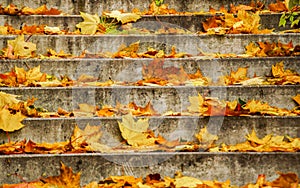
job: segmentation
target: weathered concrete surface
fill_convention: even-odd
[[[92,53],[107,52],[117,52],[121,44],[128,45],[135,42],[140,41],[140,52],[146,52],[148,47],[165,50],[168,53],[173,45],[175,45],[178,52],[186,52],[193,55],[199,54],[199,49],[207,53],[228,53],[243,54],[245,51],[245,46],[254,41],[263,41],[287,43],[292,40],[294,45],[299,44],[300,42],[300,38],[298,34],[284,34],[256,35],[234,34],[222,36],[208,35],[203,35],[197,36],[193,34],[188,35],[117,35],[89,36],[76,35],[68,36],[62,36],[56,35],[47,36],[43,35],[39,36],[36,35],[31,37],[29,41],[37,44],[37,54],[46,54],[46,49],[51,48],[57,51],[64,50],[65,53],[70,53],[74,55],[80,55],[85,50]],[[6,39],[12,37],[4,36],[0,36],[0,40],[3,40],[3,43],[0,43],[0,48],[6,47]]]
[[[300,88],[296,85],[291,85],[289,86],[234,86],[224,87],[220,86],[202,87],[180,86],[156,87],[124,87],[120,86],[110,87],[73,87],[63,88],[59,87],[51,88],[46,87],[42,88],[0,88],[0,91],[18,95],[21,95],[21,99],[25,100],[33,96],[39,99],[35,102],[36,106],[42,107],[50,111],[56,111],[60,107],[69,110],[78,108],[78,103],[87,103],[93,105],[110,105],[115,106],[118,101],[122,104],[127,104],[134,101],[137,105],[144,106],[150,101],[154,108],[159,113],[163,113],[170,110],[180,112],[185,111],[190,104],[188,97],[191,96],[197,96],[199,92],[200,94],[226,100],[236,100],[240,98],[246,101],[253,99],[260,100],[268,103],[273,106],[291,109],[297,105],[291,98],[300,93]]]
[[[6,0],[1,3],[5,6],[11,3],[15,3],[18,7],[27,6],[34,8],[36,8],[46,3],[48,7],[57,8],[65,13],[72,14],[79,14],[80,11],[92,13],[97,13],[101,15],[102,11],[113,10],[118,10],[122,9],[126,11],[130,11],[134,8],[139,8],[137,9],[143,10],[148,9],[149,5],[150,5],[151,1],[127,0],[112,1],[104,0],[95,1],[93,0],[68,0],[64,1],[56,0],[49,1],[43,0],[34,0],[30,1],[22,0]],[[205,0],[191,0],[187,1],[183,0],[177,1],[179,0],[165,0],[164,3],[170,4],[169,8],[177,9],[177,11],[208,11],[210,6],[211,6],[217,9],[222,5],[225,5],[226,8],[228,8],[230,4],[249,4],[252,0],[241,0],[233,2],[229,0],[219,0],[215,1]],[[267,4],[271,2],[276,2],[273,0],[267,0],[263,2]]]
[[[167,176],[173,177],[176,171],[182,171],[183,175],[196,177],[205,180],[214,180],[225,181],[230,178],[232,184],[237,185],[244,185],[250,182],[254,184],[259,174],[265,174],[268,180],[274,180],[279,176],[275,173],[278,171],[285,173],[290,172],[300,173],[300,155],[296,153],[209,153],[197,152],[195,153],[151,153],[101,154],[53,155],[20,155],[0,156],[0,169],[2,173],[0,180],[1,183],[16,183],[21,181],[15,174],[19,175],[25,180],[34,180],[42,175],[49,176],[59,174],[60,162],[63,162],[66,166],[71,166],[75,172],[81,172],[81,184],[83,185],[93,181],[98,181],[111,175],[133,175],[137,177],[143,176],[144,178],[147,174],[154,173],[160,173],[162,177]]]
[[[196,141],[194,135],[200,131],[205,125],[211,133],[219,136],[218,143],[234,144],[244,142],[247,134],[251,133],[254,128],[260,138],[268,134],[279,135],[288,135],[292,137],[300,137],[300,125],[299,121],[300,117],[263,117],[259,116],[245,117],[191,117],[183,116],[181,117],[149,117],[149,127],[156,135],[160,134],[168,140],[177,140]],[[122,121],[120,117],[116,117],[112,118],[46,118],[42,119],[36,118],[26,118],[23,122],[26,126],[20,130],[8,134],[12,141],[19,141],[25,138],[30,139],[35,142],[46,142],[50,143],[64,141],[68,140],[71,136],[75,125],[79,126],[83,130],[87,124],[94,126],[100,126],[100,129],[103,133],[99,142],[113,147],[119,145],[122,140],[117,121]],[[0,131],[0,143],[7,143],[7,136],[4,131]]]
[[[144,16],[139,20],[135,23],[132,23],[133,27],[140,28],[144,28],[149,30],[153,32],[158,30],[158,29],[167,27],[172,28],[179,28],[184,29],[191,32],[203,31],[202,22],[213,15],[159,15],[157,16]],[[72,15],[64,16],[60,15],[48,16],[39,15],[25,16],[14,16],[0,15],[0,25],[4,25],[6,23],[13,26],[14,28],[18,29],[25,25],[45,25],[55,27],[69,31],[76,31],[76,24],[84,20],[78,15]],[[286,27],[278,27],[279,22],[281,14],[261,14],[261,28],[276,29],[273,31],[278,31],[290,28],[289,24],[287,23]]]
[[[154,60],[152,59],[103,59],[47,59],[43,60],[39,59],[2,60],[0,60],[0,73],[8,72],[12,70],[15,66],[22,67],[26,70],[30,67],[36,67],[40,64],[41,72],[59,77],[62,75],[66,75],[73,79],[77,79],[80,75],[85,74],[96,77],[100,81],[104,82],[110,79],[117,81],[135,82],[143,78],[142,71],[143,65],[147,65]],[[172,67],[172,66],[180,68],[182,66],[187,73],[195,73],[197,69],[200,69],[204,76],[211,78],[215,83],[219,78],[220,76],[229,75],[231,71],[235,71],[240,67],[248,67],[248,77],[250,78],[254,76],[254,75],[263,77],[271,74],[271,67],[277,63],[283,61],[285,69],[290,69],[300,73],[300,57],[272,57],[268,58],[228,58],[220,59],[216,58],[210,59],[185,58],[179,59],[164,59],[164,67]]]

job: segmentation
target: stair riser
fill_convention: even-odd
[[[158,49],[162,49],[169,53],[171,46],[175,45],[178,52],[186,52],[193,55],[199,54],[199,49],[207,53],[230,53],[241,54],[245,53],[245,48],[251,41],[270,41],[286,43],[290,42],[292,40],[294,45],[299,44],[300,42],[300,37],[296,34],[286,34],[282,35],[227,35],[226,37],[209,35],[196,36],[194,35],[141,35],[119,36],[108,35],[102,36],[32,36],[29,41],[37,44],[37,54],[45,54],[47,49],[51,48],[57,51],[64,50],[65,53],[70,53],[74,55],[80,55],[85,50],[86,50],[92,53],[107,52],[117,52],[121,44],[125,44],[128,45],[135,42],[140,41],[140,48],[141,52],[145,52],[149,46]],[[4,40],[12,37],[5,36],[0,38],[4,41],[0,46],[0,48],[6,47],[6,41]]]
[[[69,14],[79,14],[80,11],[94,13],[102,14],[102,11],[113,10],[118,10],[122,9],[125,11],[130,11],[134,8],[137,8],[141,10],[149,9],[148,8],[151,2],[152,1],[125,0],[113,1],[102,0],[100,1],[78,0],[79,1],[69,0],[62,2],[59,0],[48,1],[40,0],[27,1],[23,0],[6,0],[6,3],[3,2],[2,4],[5,5],[13,3],[19,6],[17,7],[28,6],[36,8],[46,3],[48,7],[57,8],[62,11]],[[175,10],[180,11],[209,11],[209,5],[217,9],[222,5],[227,5],[226,8],[233,2],[229,0],[222,1],[220,0],[216,1],[202,0],[193,0],[189,1],[179,0],[181,1],[175,0],[166,0],[165,3],[170,4],[169,8],[177,9]],[[233,3],[236,4],[248,4],[252,1],[248,0],[240,0]],[[272,0],[263,1],[267,4],[270,2],[275,2]]]
[[[98,181],[112,175],[134,175],[137,177],[144,177],[148,174],[153,173],[160,173],[162,177],[169,176],[174,177],[175,172],[182,171],[184,175],[195,177],[205,180],[214,180],[225,181],[231,178],[231,184],[236,185],[244,185],[250,182],[255,184],[258,174],[265,174],[269,181],[276,179],[278,176],[275,172],[280,171],[285,173],[290,172],[300,172],[300,155],[296,154],[286,154],[282,153],[272,154],[267,153],[263,154],[246,153],[242,154],[234,153],[229,154],[185,153],[147,153],[143,154],[139,154],[103,155],[93,154],[78,156],[66,155],[48,156],[4,156],[0,158],[0,169],[3,175],[0,178],[0,182],[13,183],[20,182],[19,177],[10,174],[16,173],[26,180],[34,180],[44,174],[47,176],[56,175],[58,174],[61,162],[68,166],[71,166],[75,172],[81,171],[81,184],[83,185],[94,181]]]
[[[215,97],[226,100],[236,100],[240,98],[246,101],[253,99],[260,100],[268,103],[273,106],[291,109],[295,107],[296,105],[291,98],[300,93],[300,88],[296,86],[289,86],[283,87],[279,86],[261,87],[238,87],[233,86],[225,88],[217,87],[115,87],[93,88],[89,87],[81,88],[30,88],[24,89],[20,88],[1,88],[0,90],[12,94],[22,95],[21,99],[25,100],[33,96],[39,99],[35,103],[35,104],[50,111],[56,111],[60,107],[69,110],[79,107],[77,105],[81,103],[87,103],[93,105],[110,105],[115,106],[118,101],[122,104],[127,104],[134,101],[137,105],[144,106],[150,101],[154,108],[159,113],[163,113],[170,110],[180,112],[185,111],[190,104],[188,98],[190,96],[197,96],[199,93],[203,95]]]
[[[153,117],[149,119],[149,129],[153,130],[156,135],[159,134],[166,138],[168,141],[179,139],[189,141],[195,141],[194,135],[200,131],[205,125],[211,133],[219,136],[218,143],[234,144],[244,142],[247,134],[251,133],[254,128],[260,138],[268,134],[277,135],[288,135],[292,137],[300,137],[300,126],[298,117],[226,117],[207,117],[203,118],[191,117],[185,117],[153,118]],[[55,119],[27,119],[23,121],[26,126],[20,130],[9,134],[11,140],[16,141],[22,140],[25,138],[29,140],[30,139],[35,142],[46,142],[50,143],[64,141],[68,140],[73,133],[74,125],[78,125],[82,130],[87,124],[95,126],[101,126],[102,136],[100,140],[101,143],[111,146],[111,147],[118,146],[122,140],[117,121],[121,122],[121,118],[117,118],[101,119],[97,118],[89,119],[80,118],[74,119]],[[0,143],[7,143],[7,136],[5,132],[1,131],[0,136]]]
[[[124,59],[91,59],[63,60],[65,59],[57,60],[31,60],[6,60],[0,61],[0,73],[10,72],[15,66],[22,67],[27,71],[29,66],[32,68],[40,65],[41,69],[41,72],[57,76],[58,78],[62,75],[66,75],[75,80],[79,78],[80,75],[84,74],[96,77],[100,81],[104,82],[110,79],[117,81],[135,82],[140,80],[143,78],[142,71],[143,65],[149,65],[154,59],[132,59],[128,60]],[[285,69],[291,69],[299,72],[300,68],[299,58],[291,57],[293,58],[247,58],[243,59],[239,58],[235,59],[209,59],[205,60],[183,59],[164,59],[164,67],[180,67],[182,66],[187,73],[195,73],[196,69],[200,69],[203,75],[211,79],[215,82],[222,76],[229,75],[231,71],[235,71],[240,67],[248,67],[248,77],[251,78],[255,75],[265,77],[263,76],[271,75],[272,66],[279,62],[283,61]]]
[[[159,16],[153,17],[145,16],[136,23],[133,23],[133,26],[139,28],[153,29],[153,31],[156,31],[164,26],[167,26],[173,28],[181,28],[191,32],[203,31],[202,24],[205,20],[212,16],[206,15],[196,15],[194,16]],[[16,29],[20,29],[24,24],[29,25],[45,25],[55,27],[72,32],[76,30],[76,25],[84,20],[79,16],[31,16],[21,16],[17,17],[7,16],[2,15],[4,16],[0,16],[0,25],[4,25],[6,23],[13,26]],[[283,30],[288,28],[291,26],[287,23],[286,27],[278,27],[279,22],[281,14],[263,15],[265,14],[261,15],[261,28],[273,29],[273,28],[277,31]]]

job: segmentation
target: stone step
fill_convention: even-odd
[[[79,14],[80,11],[92,13],[96,13],[100,14],[104,11],[113,10],[118,10],[122,9],[125,11],[130,11],[134,8],[138,8],[142,11],[148,9],[150,4],[152,1],[125,0],[114,1],[108,1],[102,0],[98,1],[80,0],[69,0],[62,2],[59,0],[46,1],[38,0],[34,0],[29,2],[25,0],[7,0],[2,2],[3,6],[5,6],[11,3],[15,4],[19,7],[28,6],[34,8],[44,5],[46,3],[48,8],[57,8],[65,13],[70,14]],[[205,0],[193,0],[189,1],[179,0],[165,0],[164,3],[169,4],[169,7],[178,11],[188,11],[195,12],[204,11],[208,11],[210,6],[216,9],[218,9],[221,5],[225,5],[226,8],[229,8],[229,5],[232,4],[238,5],[239,4],[249,4],[252,0],[238,0],[240,1],[222,0],[213,1]],[[274,0],[267,0],[263,2],[267,5],[272,2],[277,2]]]
[[[65,53],[70,53],[79,56],[85,49],[91,53],[108,52],[117,52],[121,44],[129,45],[140,40],[140,51],[147,51],[148,47],[152,47],[158,49],[165,49],[167,52],[171,50],[171,46],[175,45],[178,52],[186,52],[192,55],[196,55],[199,54],[199,49],[207,53],[230,53],[241,54],[245,53],[245,46],[254,41],[263,41],[288,43],[292,40],[294,45],[300,44],[300,38],[298,33],[289,33],[287,34],[271,34],[257,35],[235,34],[229,34],[224,36],[206,35],[202,35],[198,36],[193,34],[187,35],[114,35],[92,36],[74,35],[70,36],[66,35],[62,36],[56,35],[47,36],[43,35],[37,36],[39,35],[31,36],[29,41],[37,44],[37,54],[46,54],[46,49],[52,48],[57,51],[64,50]],[[15,36],[0,36],[2,43],[0,43],[0,47],[1,49],[7,46],[7,40],[11,40],[15,38]]]
[[[143,78],[142,71],[143,65],[149,65],[154,59],[126,59],[92,58],[90,59],[34,59],[0,60],[0,73],[10,72],[15,66],[22,67],[26,70],[40,65],[41,72],[53,75],[59,78],[61,75],[65,75],[74,80],[78,79],[79,76],[84,74],[96,77],[100,81],[104,82],[110,79],[115,81],[130,82],[135,82]],[[290,69],[299,72],[300,68],[300,62],[299,64],[300,56],[296,57],[279,57],[257,58],[220,58],[204,59],[190,58],[164,59],[164,67],[176,67],[178,68],[182,66],[187,73],[195,73],[197,69],[201,70],[203,76],[211,78],[215,83],[219,78],[220,76],[229,75],[231,71],[235,71],[240,67],[248,67],[248,77],[251,78],[255,75],[258,76],[263,76],[270,75],[272,66],[279,62],[284,61],[284,69]]]
[[[17,95],[21,95],[21,99],[26,100],[29,98],[35,97],[39,99],[35,102],[36,106],[42,107],[50,111],[57,111],[58,107],[68,110],[77,109],[79,103],[86,103],[92,105],[110,105],[115,106],[117,102],[125,105],[131,102],[135,102],[138,106],[145,106],[150,101],[156,111],[161,114],[171,110],[178,112],[186,111],[190,103],[188,99],[189,96],[196,96],[199,94],[231,101],[240,98],[245,101],[254,99],[269,103],[269,105],[281,108],[293,109],[297,104],[291,98],[300,93],[300,87],[296,85],[288,85],[286,86],[212,86],[199,87],[185,86],[165,86],[159,87],[147,86],[126,86],[122,87],[118,86],[106,87],[66,87],[68,88],[56,87],[30,88],[0,88],[0,91]]]
[[[143,28],[148,29],[151,31],[157,31],[158,29],[166,27],[184,29],[188,32],[196,32],[203,31],[202,23],[213,15],[159,15],[155,16],[142,16],[142,18],[135,23],[131,24],[136,28]],[[4,25],[6,23],[12,26],[16,29],[19,29],[26,24],[27,25],[45,25],[53,27],[58,27],[62,30],[66,30],[72,32],[76,31],[76,25],[84,20],[78,15],[69,15],[65,16],[61,15],[53,16],[35,15],[29,16],[18,16],[17,20],[15,16],[0,15],[0,25]],[[286,27],[278,27],[280,18],[282,14],[278,13],[273,13],[271,14],[261,14],[261,29],[276,29],[273,31],[279,31],[287,29],[290,29],[290,27],[287,23]]]
[[[195,177],[204,180],[212,180],[225,181],[230,178],[232,185],[245,185],[249,183],[255,183],[259,174],[265,174],[268,181],[275,180],[278,176],[275,172],[280,171],[284,173],[293,172],[300,173],[300,155],[296,153],[253,153],[249,152],[241,153],[212,153],[200,152],[188,153],[184,152],[180,153],[172,152],[166,153],[135,153],[113,154],[101,154],[97,153],[81,154],[38,155],[14,155],[0,156],[0,168],[2,175],[0,178],[0,183],[20,183],[20,177],[27,181],[35,180],[43,175],[48,176],[58,175],[61,162],[68,166],[71,166],[75,172],[81,172],[81,185],[100,180],[112,175],[132,175],[138,177],[144,177],[148,174],[159,173],[163,177],[167,176],[174,177],[175,172],[180,171],[185,175]]]
[[[166,139],[170,141],[177,140],[196,141],[194,135],[198,133],[200,129],[206,126],[209,132],[213,134],[218,135],[219,139],[217,143],[235,144],[240,143],[245,141],[245,136],[251,133],[253,129],[256,131],[258,137],[262,138],[268,134],[277,135],[287,135],[293,137],[300,137],[300,125],[299,123],[300,117],[291,117],[252,116],[228,117],[216,116],[208,117],[171,116],[167,117],[149,117],[149,127],[156,135],[160,134]],[[117,121],[122,122],[121,117],[103,118],[92,117],[88,118],[80,117],[82,118],[27,118],[22,122],[26,126],[20,130],[10,133],[9,134],[11,141],[20,141],[25,139],[40,143],[45,142],[50,143],[66,141],[70,138],[73,133],[74,127],[76,125],[83,130],[87,124],[94,126],[100,126],[101,133],[103,133],[99,142],[114,148],[119,145],[123,139],[122,139]],[[7,143],[7,134],[1,130],[0,133],[0,143]]]

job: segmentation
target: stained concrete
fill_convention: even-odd
[[[82,154],[42,155],[16,155],[0,156],[0,169],[2,173],[0,177],[0,182],[13,183],[20,182],[20,178],[13,174],[21,176],[25,181],[34,180],[42,175],[47,176],[59,174],[60,162],[72,167],[75,172],[81,172],[81,184],[83,185],[93,181],[98,181],[111,175],[133,175],[137,177],[144,177],[148,174],[153,173],[160,173],[162,177],[167,176],[174,177],[175,172],[182,171],[183,175],[196,177],[205,180],[214,180],[225,181],[230,178],[232,185],[244,185],[250,182],[255,184],[258,174],[265,174],[269,181],[274,180],[279,176],[275,173],[278,171],[285,173],[290,172],[300,173],[300,155],[296,153],[207,153],[203,152],[187,153],[137,153],[115,154],[100,154],[98,153]]]

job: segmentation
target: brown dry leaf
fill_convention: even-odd
[[[29,42],[24,41],[24,35],[20,35],[14,40],[9,40],[7,41],[8,45],[8,47],[11,46],[12,48],[12,57],[10,58],[27,58],[34,57],[34,53],[36,50],[36,44]]]
[[[54,176],[46,178],[41,178],[41,181],[44,183],[37,183],[38,187],[40,185],[50,187],[61,187],[76,188],[80,187],[80,178],[81,174],[80,172],[76,173],[73,173],[73,171],[71,167],[68,167],[61,163],[60,175],[58,176]]]
[[[128,144],[135,147],[144,146],[148,146],[155,145],[157,138],[154,137],[148,130],[149,125],[148,123],[148,119],[140,119],[136,121],[133,118],[132,114],[128,114],[124,116],[122,116],[122,122],[118,122],[122,137],[126,140]]]
[[[24,118],[25,120],[26,116],[22,115],[22,113],[20,111],[14,114],[11,114],[10,111],[4,108],[0,110],[0,129],[1,129],[8,132],[12,132],[16,130],[18,130],[24,127],[25,125],[21,123]]]
[[[288,9],[283,1],[278,0],[276,1],[278,2],[269,4],[268,8],[270,8],[268,9],[274,12],[287,12],[288,10]]]
[[[116,19],[123,24],[131,22],[136,22],[139,18],[140,20],[141,16],[135,13],[126,13],[116,10],[115,10],[108,13],[104,13],[104,15],[106,15],[112,18],[115,18]]]
[[[153,116],[158,114],[153,107],[150,102],[150,100],[145,107],[141,107],[136,105],[134,102],[129,103],[128,106],[131,110],[129,111],[133,114],[131,115],[140,116]]]

